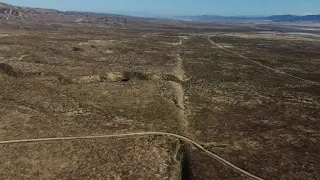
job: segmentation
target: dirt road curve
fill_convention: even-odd
[[[191,144],[198,148],[209,156],[224,164],[225,165],[230,167],[254,179],[259,180],[264,180],[246,171],[217,155],[209,151],[203,147],[203,146],[187,137],[176,134],[171,133],[159,132],[142,132],[140,133],[136,133],[120,134],[110,135],[92,136],[72,137],[49,138],[35,139],[12,140],[8,141],[0,141],[0,144],[7,144],[20,143],[41,142],[69,140],[77,140],[92,139],[113,138],[133,137],[138,136],[152,136],[156,135],[165,136],[173,138],[176,138],[180,140]]]

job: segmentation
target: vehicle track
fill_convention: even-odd
[[[134,133],[120,134],[108,135],[92,136],[70,137],[47,138],[35,139],[24,139],[18,140],[0,141],[0,145],[8,144],[23,143],[44,142],[57,141],[78,140],[94,139],[115,138],[133,137],[138,136],[164,136],[178,139],[182,141],[193,145],[203,152],[207,155],[220,162],[224,165],[229,167],[247,176],[257,180],[263,180],[263,179],[250,173],[243,169],[235,165],[216,154],[208,150],[198,143],[193,140],[181,135],[171,133],[161,132],[142,132],[138,133]]]
[[[287,73],[270,67],[258,62],[251,59],[236,52],[230,50],[215,42],[210,39],[212,37],[210,36],[209,35],[208,39],[210,43],[219,48],[233,54],[238,56],[253,63],[265,68],[269,70],[273,71],[278,74],[282,74],[292,78],[297,79],[301,81],[302,81],[315,85],[320,86],[320,83],[295,76]]]
[[[178,37],[180,38],[179,45],[182,45],[183,41],[183,38],[182,37]]]

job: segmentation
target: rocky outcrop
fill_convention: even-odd
[[[9,20],[12,19],[25,19],[23,20],[32,19],[54,19],[63,18],[67,19],[71,21],[82,23],[83,22],[96,22],[112,24],[119,24],[123,25],[128,24],[129,20],[126,16],[112,15],[103,13],[75,12],[77,11],[71,12],[72,11],[64,12],[52,9],[32,8],[15,6],[0,2],[0,19],[5,19]]]
[[[10,4],[1,3],[0,1],[0,17],[4,17],[7,19],[19,19],[32,18],[36,18],[55,15],[61,15],[62,13],[61,11],[50,9],[32,8],[23,7],[8,5]]]

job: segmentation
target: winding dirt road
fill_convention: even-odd
[[[239,172],[242,173],[247,176],[257,180],[263,180],[263,179],[252,174],[235,165],[219,156],[218,155],[211,152],[206,149],[201,145],[193,140],[187,137],[176,134],[163,132],[142,132],[140,133],[134,133],[120,134],[110,135],[92,136],[70,137],[49,138],[33,139],[12,140],[6,141],[0,141],[0,145],[6,144],[23,143],[41,142],[58,141],[77,140],[94,139],[115,138],[133,137],[142,136],[165,136],[171,138],[175,138],[187,143],[194,145],[196,147],[207,155],[215,159],[220,162],[226,166],[230,167]]]

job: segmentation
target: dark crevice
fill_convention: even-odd
[[[121,79],[121,82],[126,82],[130,81],[130,78],[125,78]]]
[[[193,178],[190,161],[190,155],[188,149],[189,148],[184,147],[183,150],[183,156],[181,162],[181,170],[182,168],[181,175],[181,179],[184,180],[192,180]]]

